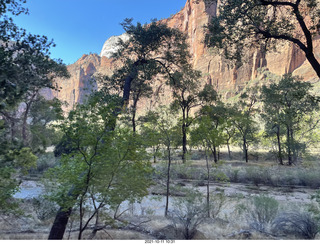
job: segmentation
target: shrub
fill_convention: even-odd
[[[40,155],[38,158],[37,163],[37,167],[35,168],[30,169],[29,173],[34,174],[41,174],[43,173],[50,168],[54,167],[56,164],[57,163],[53,153],[51,152],[47,153],[45,153]]]
[[[252,228],[258,231],[264,231],[268,228],[267,227],[271,225],[273,221],[276,217],[278,213],[279,205],[278,201],[271,197],[263,195],[259,196],[254,196],[250,203],[250,204],[246,210],[247,211],[247,215],[250,226]]]
[[[320,185],[320,181],[319,174],[317,170],[301,170],[298,175],[299,183],[299,185],[306,186],[313,188],[318,188]]]
[[[233,182],[237,183],[239,180],[239,175],[240,169],[236,168],[234,169],[230,169],[229,174],[226,175],[229,177],[229,178],[231,182]]]
[[[34,198],[32,200],[32,204],[39,220],[44,221],[49,219],[55,216],[58,210],[58,206],[53,202],[41,196],[40,197]]]
[[[272,175],[269,168],[263,167],[247,167],[246,170],[246,176],[248,180],[248,181],[252,182],[257,186],[260,184],[272,184]]]
[[[288,213],[284,213],[275,219],[274,224],[274,231],[278,233],[291,234],[304,239],[314,239],[316,235],[319,231],[318,227],[317,222],[312,216],[310,213],[304,212],[292,212]]]
[[[210,204],[210,215],[212,218],[216,218],[227,203],[228,199],[224,193],[219,193],[212,196],[211,195]]]
[[[201,193],[191,191],[186,194],[186,197],[182,198],[175,199],[174,204],[174,210],[168,215],[172,222],[176,232],[181,232],[185,239],[189,240],[193,238],[197,231],[198,226],[203,222],[206,217],[206,206],[203,198]]]

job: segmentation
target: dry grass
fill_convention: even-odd
[[[195,239],[219,240],[236,239],[246,239],[246,236],[239,234],[243,230],[248,230],[249,227],[244,216],[236,215],[235,210],[238,204],[246,200],[248,196],[261,193],[261,189],[264,187],[268,193],[276,191],[284,196],[292,193],[281,192],[282,188],[271,185],[267,187],[259,185],[259,187],[250,184],[251,188],[240,183],[241,187],[235,188],[235,192],[234,197],[230,195],[228,204],[219,216],[215,219],[208,219],[199,226]],[[309,169],[297,167],[281,167],[277,165],[275,161],[268,160],[268,152],[261,150],[258,154],[258,160],[252,160],[248,163],[236,159],[230,160],[227,157],[227,152],[225,148],[221,152],[221,158],[225,163],[219,168],[233,175],[238,168],[237,176],[240,182],[250,183],[250,178],[254,174],[264,169],[271,170],[272,180],[280,186],[283,182],[288,183],[287,179],[292,176],[295,181],[298,179],[304,180],[306,185],[314,184],[315,186],[320,182],[319,177],[310,177],[320,171],[319,163],[315,162],[313,166]],[[39,220],[32,205],[31,201],[27,201],[20,206],[27,216],[18,218],[13,216],[5,218],[0,218],[0,240],[46,240],[53,220],[52,218],[44,221]],[[94,239],[97,240],[137,240],[154,239],[161,234],[168,234],[174,239],[174,231],[170,221],[162,216],[152,216],[147,216],[151,220],[139,226],[145,231],[135,231],[132,229],[106,229],[98,232]],[[184,166],[178,158],[174,162],[173,169],[176,170],[175,175],[184,174],[191,177],[197,181],[204,180],[206,163],[205,159],[200,156],[195,160],[190,160],[188,164]],[[274,237],[257,232],[251,231],[250,239],[257,240],[274,239]],[[145,218],[146,216],[131,216],[127,215],[126,220],[130,222],[139,223],[140,218]],[[65,239],[76,240],[78,232],[74,231],[69,234],[67,230],[65,235]],[[234,147],[232,150],[234,158],[241,158],[241,151]],[[227,192],[227,187],[217,185],[215,182],[216,192]],[[91,234],[91,230],[84,232],[84,239],[88,238]],[[162,186],[160,184],[155,186],[155,190],[160,191]],[[184,182],[187,186],[195,182],[187,183],[188,177]],[[246,191],[247,195],[241,194],[241,190]],[[286,236],[285,239],[294,239],[294,237]],[[278,174],[282,178],[277,179]],[[319,233],[316,239],[320,239]],[[250,168],[255,169],[250,172]],[[255,192],[256,188],[259,193]],[[238,184],[230,184],[233,186]]]

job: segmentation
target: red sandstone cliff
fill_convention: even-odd
[[[276,53],[262,54],[258,49],[252,51],[247,62],[241,67],[237,69],[234,68],[220,56],[213,53],[210,49],[206,48],[203,42],[205,34],[203,26],[207,24],[211,16],[215,16],[217,12],[216,5],[206,6],[203,1],[187,0],[185,7],[178,13],[172,17],[162,21],[166,23],[171,27],[177,28],[184,32],[188,35],[188,40],[194,68],[202,71],[204,77],[204,81],[213,85],[224,97],[228,97],[243,88],[246,82],[256,77],[258,68],[266,67],[272,72],[279,75],[290,72],[304,77],[305,80],[318,79],[302,52],[297,47],[292,44],[286,44],[280,47]],[[91,90],[96,88],[97,84],[90,84],[91,76],[96,72],[100,72],[106,74],[111,74],[115,66],[113,60],[105,57],[101,57],[96,54],[84,55],[75,63],[67,66],[72,78],[65,80],[57,80],[61,90],[58,94],[56,91],[53,95],[63,100],[68,102],[70,106],[82,101]],[[315,44],[316,56],[320,58],[320,41],[316,39]],[[142,105],[147,105],[144,101]]]

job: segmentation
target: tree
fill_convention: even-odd
[[[161,76],[165,80],[173,79],[174,74],[178,68],[188,64],[189,55],[186,41],[186,37],[183,33],[176,29],[168,27],[164,24],[154,21],[147,25],[142,25],[141,23],[133,24],[131,19],[127,19],[121,24],[130,38],[126,41],[119,39],[118,43],[119,49],[112,57],[123,64],[111,77],[105,77],[105,83],[108,89],[111,86],[121,90],[123,93],[123,101],[125,108],[129,103],[131,93],[133,104],[132,108],[133,112],[132,122],[133,126],[133,130],[135,130],[135,117],[137,102],[143,96],[150,96],[151,89],[150,84],[157,77]]]
[[[182,160],[184,164],[186,162],[187,146],[187,138],[188,130],[194,120],[191,116],[191,109],[208,104],[210,104],[216,101],[218,96],[216,92],[211,85],[206,84],[200,92],[199,89],[199,79],[201,75],[200,71],[193,70],[189,65],[185,67],[181,71],[177,71],[169,82],[169,84],[172,90],[174,99],[171,105],[173,109],[179,109],[182,113],[181,127],[182,135]]]
[[[149,163],[145,161],[146,153],[138,139],[128,128],[121,128],[117,127],[111,131],[107,129],[114,123],[114,117],[113,113],[119,103],[119,98],[111,96],[104,97],[100,94],[90,98],[87,104],[83,105],[78,105],[76,109],[70,112],[69,117],[58,126],[63,132],[67,136],[75,149],[69,154],[64,154],[61,158],[61,164],[49,172],[48,177],[53,185],[52,190],[51,198],[57,202],[62,209],[69,209],[78,206],[79,210],[79,232],[78,239],[82,239],[83,232],[94,218],[99,222],[99,217],[104,207],[108,206],[114,208],[126,200],[133,202],[140,199],[148,193],[147,189],[150,183],[150,174],[152,170]],[[75,198],[67,194],[72,187],[79,197]],[[93,210],[84,208],[87,204],[92,204]]]
[[[258,129],[254,120],[254,116],[256,111],[255,105],[258,100],[257,87],[252,87],[254,88],[249,88],[240,95],[238,103],[237,103],[231,108],[230,113],[232,117],[233,123],[237,130],[238,137],[240,138],[242,150],[243,150],[243,155],[246,162],[248,162],[248,151],[249,147],[256,139],[255,134]]]
[[[197,121],[197,125],[193,132],[193,141],[197,141],[202,142],[206,149],[212,152],[215,163],[218,163],[218,159],[217,148],[226,142],[226,137],[224,131],[225,124],[226,120],[225,119],[226,111],[224,106],[221,102],[216,105],[208,106],[204,106],[200,111],[200,116]]]
[[[268,86],[262,86],[262,99],[264,106],[265,118],[267,125],[272,125],[277,136],[278,156],[281,164],[282,160],[283,144],[281,141],[281,137],[284,133],[286,137],[286,151],[288,159],[288,164],[291,165],[297,160],[299,153],[305,146],[302,140],[298,140],[297,137],[298,133],[304,130],[312,130],[318,124],[319,120],[314,120],[314,112],[319,110],[319,97],[311,93],[312,85],[308,82],[302,82],[298,77],[294,77],[290,74],[288,74],[283,76],[279,83],[273,83]],[[306,119],[309,126],[302,126]]]
[[[152,148],[152,152],[153,162],[155,165],[157,162],[157,158],[160,154],[159,149],[160,151],[161,143],[161,133],[158,129],[157,131],[158,122],[157,124],[158,118],[158,113],[153,111],[148,111],[148,113],[144,116],[140,116],[139,120],[141,124],[140,133],[139,133],[144,143],[143,143],[146,148]]]
[[[285,41],[296,45],[302,50],[318,77],[320,77],[320,64],[316,58],[314,52],[313,40],[314,36],[319,34],[320,7],[318,0],[289,0],[285,1],[269,0],[250,0],[246,1],[228,0],[221,0],[219,4],[219,12],[218,16],[213,18],[207,27],[208,31],[206,38],[207,45],[222,49],[225,57],[235,59],[239,62],[245,55],[249,47],[255,46],[265,51],[275,48],[276,44],[281,41]]]
[[[26,30],[20,28],[14,24],[13,17],[28,13],[27,9],[23,7],[24,0],[8,0],[6,1],[0,1],[0,128],[0,169],[1,173],[0,178],[0,189],[1,201],[0,208],[6,211],[15,209],[12,204],[12,196],[18,188],[19,184],[19,177],[26,172],[26,170],[35,164],[37,158],[25,142],[26,128],[28,113],[30,108],[28,106],[23,118],[18,119],[12,115],[16,115],[17,107],[21,102],[26,101],[26,97],[33,99],[33,95],[35,91],[45,87],[50,88],[54,87],[52,80],[57,76],[62,76],[66,74],[66,67],[62,64],[61,60],[51,60],[49,49],[54,46],[53,41],[49,41],[47,37],[37,35],[27,34]],[[22,121],[20,129],[22,135],[20,139],[16,137],[16,127],[17,123]]]
[[[55,98],[51,100],[46,100],[43,96],[38,96],[36,100],[34,101],[29,113],[29,118],[30,122],[29,124],[30,136],[30,140],[29,144],[34,152],[43,152],[48,146],[56,145],[60,138],[60,134],[57,132],[52,124],[53,123],[60,120],[64,118],[64,113],[62,109],[63,104],[59,99]]]
[[[126,42],[119,40],[119,50],[114,56],[115,59],[122,61],[123,65],[111,78],[107,77],[107,80],[104,82],[106,86],[101,91],[108,91],[111,79],[118,79],[122,80],[121,86],[123,94],[119,106],[113,111],[114,117],[114,124],[107,129],[111,131],[115,128],[117,118],[128,106],[130,97],[132,84],[146,66],[150,68],[148,74],[150,77],[163,76],[166,81],[172,76],[177,66],[187,64],[189,55],[187,51],[186,37],[179,30],[167,27],[166,25],[154,21],[148,25],[143,25],[138,22],[136,26],[132,24],[132,19],[126,19],[122,25],[127,34],[130,36],[129,40]],[[71,209],[60,209],[56,216],[56,219],[51,229],[49,239],[62,239],[65,231]],[[60,148],[60,153],[64,151],[64,146],[70,153],[73,149],[68,141],[68,138],[63,138],[67,140],[62,142]],[[70,187],[69,195],[77,199],[77,194]]]
[[[224,106],[220,101],[216,105],[204,106],[199,112],[200,116],[197,118],[196,123],[194,128],[191,132],[191,140],[193,145],[196,145],[204,148],[206,157],[207,183],[207,205],[208,217],[210,217],[210,176],[211,178],[210,172],[211,168],[208,157],[208,152],[210,151],[214,158],[215,165],[218,166],[218,161],[217,148],[221,145],[226,142],[226,136],[224,130],[226,123],[225,117],[226,111]]]
[[[184,164],[186,162],[187,146],[187,139],[188,129],[192,122],[193,121],[190,116],[191,109],[200,105],[198,95],[198,79],[200,76],[200,72],[195,71],[190,69],[180,72],[176,72],[173,77],[169,82],[169,84],[172,90],[174,100],[171,105],[174,109],[180,110],[182,113],[181,127],[182,135],[182,160]]]
[[[158,132],[159,139],[160,143],[165,147],[167,162],[166,187],[166,195],[165,216],[169,215],[168,214],[169,201],[170,191],[171,168],[172,162],[172,149],[179,144],[179,138],[181,138],[181,132],[178,127],[177,122],[170,108],[162,106],[155,112],[150,112],[146,117],[152,125],[154,130]]]

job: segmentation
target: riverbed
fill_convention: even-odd
[[[262,194],[270,196],[274,198],[281,203],[291,203],[301,205],[311,203],[311,196],[318,190],[300,187],[279,187],[261,186],[257,187],[252,185],[239,184],[235,183],[213,183],[209,185],[211,194],[221,193],[223,192],[227,197],[235,199],[238,198],[247,198]],[[123,203],[119,211],[126,211],[133,215],[149,215],[164,216],[166,197],[162,195],[151,195],[151,194],[143,198],[141,202],[132,204],[128,202]],[[24,181],[20,186],[20,191],[13,196],[18,199],[27,199],[36,198],[45,193],[45,189],[41,183],[36,181]],[[196,189],[205,195],[207,190],[207,186],[199,186],[195,187],[191,182],[185,182],[185,187],[191,189]],[[169,206],[169,210],[173,210],[174,197],[170,197]]]

